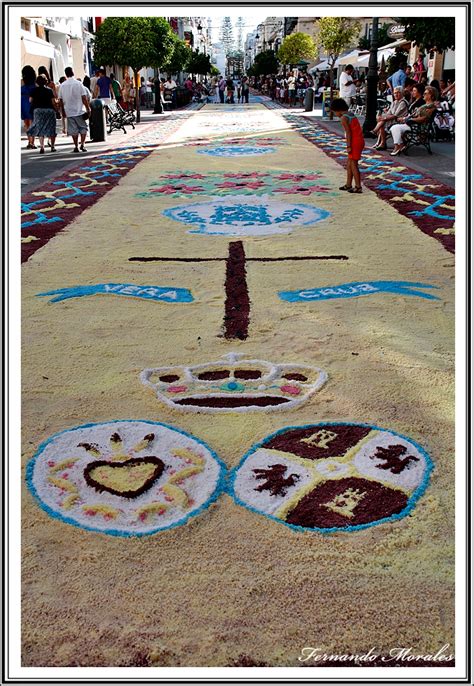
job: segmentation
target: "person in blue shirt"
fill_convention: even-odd
[[[394,90],[396,87],[400,86],[404,88],[407,76],[405,70],[406,65],[401,63],[397,71],[387,78],[387,83],[391,93],[393,96]]]

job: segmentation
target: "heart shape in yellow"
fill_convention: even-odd
[[[84,470],[84,477],[89,486],[101,492],[105,491],[126,498],[134,498],[140,495],[150,488],[155,481],[160,477],[164,470],[165,464],[160,458],[153,456],[148,456],[137,458],[132,458],[120,463],[113,463],[102,460],[95,461],[88,464]]]

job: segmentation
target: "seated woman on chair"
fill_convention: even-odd
[[[394,99],[387,110],[377,117],[377,123],[372,132],[377,135],[377,142],[373,147],[374,149],[385,150],[386,146],[387,131],[400,117],[404,117],[408,112],[408,106],[403,97],[403,86],[396,86],[394,89]]]
[[[394,149],[390,154],[395,156],[402,152],[406,146],[403,142],[403,134],[411,130],[410,124],[414,123],[419,124],[427,123],[429,121],[436,109],[436,100],[437,94],[432,86],[427,86],[424,91],[423,97],[425,104],[417,108],[410,116],[405,119],[404,123],[393,125],[390,131],[394,142]]]

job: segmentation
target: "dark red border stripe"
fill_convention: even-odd
[[[436,233],[437,229],[450,230],[454,228],[455,221],[431,216],[427,214],[417,217],[410,213],[420,211],[421,205],[406,199],[400,200],[400,196],[404,195],[406,191],[378,188],[381,184],[385,185],[384,181],[380,179],[369,179],[364,177],[364,169],[361,168],[362,179],[365,186],[376,193],[378,197],[387,202],[401,214],[409,219],[424,233],[440,242],[447,251],[454,254],[455,250],[455,234]],[[270,110],[282,109],[281,114],[293,127],[302,136],[343,167],[346,161],[344,153],[337,154],[337,148],[332,143],[336,144],[343,140],[343,136],[331,130],[322,123],[313,121],[309,118],[301,117],[297,115],[288,115],[284,108],[273,102],[263,104]],[[418,183],[436,186],[436,194],[451,196],[455,193],[454,189],[428,175],[400,164],[401,159],[397,158],[397,167],[403,166],[403,170],[398,173],[409,175],[417,174],[421,177],[415,181]],[[332,136],[332,141],[328,138],[324,141],[316,141],[311,133],[307,131],[309,127],[322,130]],[[387,157],[373,150],[370,153],[371,158],[387,163]],[[398,176],[392,175],[387,169],[386,184],[400,180]]]
[[[21,196],[22,204],[36,203],[42,198],[37,194],[56,191],[55,197],[45,198],[44,203],[36,204],[34,209],[41,212],[42,208],[46,208],[45,215],[46,219],[55,219],[55,222],[39,222],[21,230],[22,239],[32,237],[31,241],[21,243],[21,263],[25,262],[39,249],[80,215],[83,211],[97,202],[140,162],[147,157],[170,135],[176,131],[193,112],[192,110],[176,119],[167,119],[154,123],[132,138],[130,145],[108,149],[74,167],[55,177],[43,185]],[[87,185],[87,179],[83,175],[87,173],[83,167],[93,167],[104,163],[104,170],[98,169],[95,177],[99,182],[106,181],[106,185]],[[64,197],[72,194],[65,185],[61,188],[60,183],[73,182],[77,188],[94,193],[90,195],[75,195],[71,197]],[[101,171],[107,172],[107,159],[111,156],[125,156],[123,161],[111,159],[119,168],[109,169],[113,175],[101,177]],[[22,212],[23,223],[35,218],[33,214]],[[71,207],[61,207],[61,199]],[[150,137],[153,133],[157,139],[150,143]],[[59,206],[53,209],[56,197]]]

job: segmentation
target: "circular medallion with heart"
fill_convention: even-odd
[[[396,433],[372,425],[341,423],[322,423],[296,427],[287,427],[268,437],[250,449],[231,476],[231,491],[236,502],[298,530],[314,530],[324,533],[340,531],[353,531],[402,518],[408,515],[427,486],[433,464],[426,452],[412,440]]]
[[[221,493],[225,467],[219,458],[201,441],[178,429],[156,422],[130,420],[86,425],[67,430],[53,436],[42,445],[27,467],[27,484],[43,509],[53,516],[76,526],[117,536],[137,536],[150,534],[182,524],[208,506]]]

